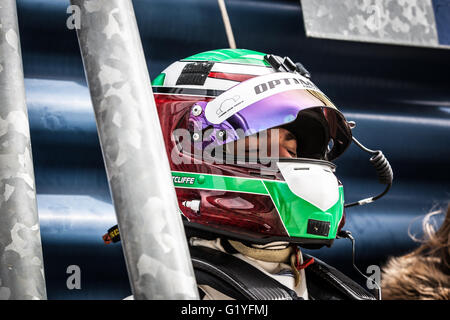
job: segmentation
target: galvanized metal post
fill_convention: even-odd
[[[94,110],[111,192],[120,230],[123,249],[132,289],[135,299],[198,299],[198,292],[171,175],[142,46],[131,0],[71,0],[72,5],[78,6],[81,10],[81,27],[77,32]]]
[[[34,174],[31,150],[30,135],[24,85],[24,80],[16,5],[16,0],[1,0],[0,5],[0,300],[46,299],[46,293],[43,264],[43,259],[37,207]]]

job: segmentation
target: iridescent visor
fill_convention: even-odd
[[[283,126],[288,126],[295,131],[308,131],[309,122],[301,121],[302,115],[304,120],[308,116],[325,128],[328,138],[333,140],[333,146],[328,153],[328,159],[336,158],[344,151],[351,141],[351,132],[344,117],[327,97],[308,79],[296,74],[286,73],[276,73],[250,79],[232,88],[207,104],[201,105],[204,110],[204,114],[191,118],[198,130],[212,129],[213,131],[209,136],[216,146],[237,140],[245,136],[249,136],[268,129]],[[219,139],[218,135],[221,131],[226,133],[225,139]],[[318,141],[327,145],[329,141]],[[315,131],[311,130],[310,135],[315,135]],[[201,123],[201,127],[197,126]]]
[[[330,109],[328,113],[333,113],[333,126],[334,124],[336,108],[332,105],[327,105],[325,101],[320,98],[321,93],[310,90],[297,89],[276,94],[252,104],[229,117],[226,121],[233,125],[234,130],[238,128],[246,131],[246,135],[251,135],[258,132],[290,123],[294,121],[302,110],[318,107],[327,107]]]

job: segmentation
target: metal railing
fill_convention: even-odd
[[[46,299],[43,258],[38,217],[34,173],[31,150],[30,133],[25,95],[21,49],[18,25],[16,0],[2,0],[0,8],[0,300],[10,300]]]
[[[135,299],[198,299],[198,291],[164,144],[160,125],[133,7],[130,0],[71,0],[72,4],[81,10],[81,26],[77,32],[89,87],[110,188],[120,230],[123,248],[132,291]],[[42,251],[36,199],[36,194],[25,93],[16,4],[16,0],[3,0],[0,9],[0,299],[46,299]]]
[[[93,1],[71,0],[72,5],[78,6],[81,10],[81,25],[77,32],[93,106],[110,188],[118,222],[127,267],[132,290],[135,299],[198,299],[197,287],[168,161],[141,41],[131,0],[99,0]]]

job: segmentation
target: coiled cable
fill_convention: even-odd
[[[369,160],[374,167],[377,173],[379,182],[387,185],[383,192],[376,196],[360,200],[356,202],[345,204],[344,207],[346,208],[358,205],[362,205],[370,203],[380,198],[386,194],[390,189],[392,185],[393,177],[393,171],[391,166],[387,159],[384,155],[381,150],[372,150],[366,147],[359,142],[356,138],[352,137],[353,142],[364,151],[368,153],[373,155]]]

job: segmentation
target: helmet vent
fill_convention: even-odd
[[[176,85],[204,85],[205,82],[214,63],[210,62],[196,62],[194,63],[190,63],[186,64],[177,80]]]
[[[308,222],[307,229],[307,233],[309,234],[323,236],[327,237],[329,233],[330,229],[330,222],[317,220],[311,219],[309,219]]]

